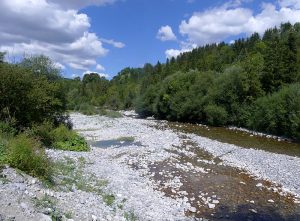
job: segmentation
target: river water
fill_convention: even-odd
[[[214,156],[199,146],[190,138],[189,134],[194,134],[222,142],[236,145],[245,148],[259,149],[271,152],[293,156],[300,157],[300,144],[291,142],[252,135],[248,133],[240,131],[236,131],[224,128],[210,127],[185,123],[159,121],[153,120],[157,124],[150,126],[160,131],[171,130],[178,134],[183,142],[178,146],[166,150],[174,156],[163,161],[147,162],[148,174],[144,174],[155,184],[155,189],[162,192],[167,196],[176,199],[180,198],[184,199],[191,204],[192,208],[185,212],[187,217],[195,217],[195,220],[210,220],[221,221],[225,220],[242,221],[267,221],[300,220],[300,205],[293,195],[283,192],[281,186],[264,180],[259,179],[248,172],[237,168],[225,165],[220,158]],[[106,149],[109,148],[141,148],[145,147],[142,139],[139,143],[129,139],[114,139],[108,140],[92,141],[93,146]],[[144,170],[145,165],[140,166],[138,159],[136,163],[132,163],[131,166],[133,170]],[[127,153],[123,153],[117,157],[123,157]],[[120,129],[125,125],[121,122]]]
[[[178,163],[203,168],[209,173],[193,173],[176,168],[172,162],[161,162],[151,166],[151,170],[155,172],[154,179],[162,184],[160,190],[165,192],[169,197],[178,197],[178,192],[186,192],[184,197],[188,197],[189,201],[196,209],[196,214],[187,211],[187,215],[194,215],[197,217],[204,217],[210,220],[225,220],[244,221],[242,220],[263,221],[300,220],[300,208],[299,204],[295,204],[291,195],[282,196],[279,192],[280,186],[251,176],[247,172],[231,167],[222,165],[221,161],[199,147],[183,135],[182,139],[185,139],[184,145],[177,147],[179,151],[174,151],[178,156]],[[222,142],[233,144],[241,147],[259,149],[271,152],[293,156],[300,156],[300,144],[286,141],[252,135],[246,132],[232,130],[225,128],[203,126],[186,123],[168,122],[167,127],[175,131],[183,133],[191,133]],[[170,173],[177,177],[181,177],[183,184],[177,192],[172,191],[168,188],[164,188],[164,181],[168,181]],[[196,155],[191,157],[181,154],[182,150],[194,151]]]

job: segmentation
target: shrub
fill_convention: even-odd
[[[72,151],[87,151],[90,149],[87,143],[84,139],[83,137],[79,136],[76,132],[72,131],[69,129],[64,125],[61,125],[55,129],[51,132],[51,136],[52,136],[54,141],[53,143],[53,147],[58,149]]]
[[[7,161],[12,167],[17,168],[33,176],[36,176],[45,179],[50,179],[52,169],[50,161],[47,157],[44,151],[41,147],[39,142],[35,139],[31,138],[24,134],[21,134],[11,139],[8,145]]]
[[[283,88],[279,91],[271,95],[260,98],[256,101],[251,109],[251,115],[248,121],[248,126],[252,129],[270,133],[289,137],[300,140],[300,83],[294,84],[287,87]]]
[[[96,107],[87,103],[84,103],[80,105],[78,109],[78,111],[82,113],[82,114],[89,115],[93,115],[98,114],[98,112],[96,108],[94,108]]]
[[[16,130],[9,124],[4,122],[0,122],[0,166],[6,163],[7,157],[7,147],[9,142],[13,136],[16,132]]]
[[[207,117],[207,123],[214,126],[221,126],[226,124],[227,122],[228,115],[226,111],[223,107],[218,106],[214,104],[210,104],[204,108],[204,111]]]
[[[122,117],[122,114],[116,111],[111,110],[107,110],[101,109],[99,112],[100,115],[106,116],[112,118],[118,118]]]
[[[50,121],[54,121],[59,116],[66,110],[65,105],[65,96],[60,83],[57,81],[49,81],[46,76],[42,73],[38,75],[33,72],[32,70],[24,68],[20,66],[11,64],[4,64],[0,66],[0,120],[9,121],[7,122],[14,121],[18,129],[21,129],[25,127],[30,127],[35,123],[41,123],[46,119]]]
[[[4,164],[6,162],[7,146],[8,141],[5,139],[4,135],[0,133],[0,166]]]
[[[52,123],[49,121],[44,121],[43,123],[39,125],[35,125],[32,127],[32,131],[33,135],[38,137],[43,144],[47,147],[50,147],[52,144],[54,140],[52,135],[51,132],[52,131],[54,127]]]
[[[13,126],[8,123],[0,121],[0,133],[6,134],[10,134],[12,135],[16,134],[17,131],[16,130]]]

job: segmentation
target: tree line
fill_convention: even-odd
[[[155,65],[145,64],[143,68],[126,68],[121,71],[110,81],[93,74],[84,76],[82,82],[79,78],[67,81],[70,88],[67,93],[70,107],[79,110],[80,106],[84,109],[94,106],[115,109],[135,109],[142,117],[153,116],[159,119],[164,119],[175,121],[202,123],[215,126],[234,125],[300,140],[300,23],[293,24],[285,23],[278,27],[269,29],[261,36],[256,32],[249,37],[238,39],[232,44],[221,43],[217,44],[211,44],[196,48],[189,52],[183,53],[176,58],[167,59],[165,63],[159,62]]]

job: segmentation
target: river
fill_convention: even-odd
[[[300,189],[299,177],[300,161],[300,145],[296,143],[252,135],[248,133],[234,130],[182,123],[140,119],[130,112],[124,112],[125,117],[117,119],[108,119],[104,117],[95,117],[85,118],[80,115],[72,116],[77,130],[87,138],[92,146],[110,159],[110,168],[113,172],[114,167],[122,165],[123,169],[122,181],[106,172],[115,191],[122,195],[126,195],[128,204],[134,209],[141,220],[184,220],[177,212],[182,210],[186,219],[197,220],[230,220],[239,221],[246,220],[261,221],[300,220],[300,202],[298,196]],[[141,185],[134,182],[139,178],[127,177],[127,167],[138,174],[151,188],[147,191],[132,187]],[[100,175],[103,166],[99,165],[97,171]],[[117,185],[126,186],[126,192]],[[147,207],[138,202],[147,202]],[[79,117],[84,123],[76,121]],[[156,197],[159,192],[164,196]],[[169,211],[164,215],[164,209]],[[148,212],[150,207],[153,212]],[[154,213],[157,218],[152,218]]]

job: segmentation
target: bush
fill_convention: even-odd
[[[300,140],[300,83],[288,86],[273,94],[265,97],[260,98],[256,101],[251,109],[251,115],[247,123],[249,128],[260,131],[289,137]]]
[[[72,151],[89,151],[89,147],[87,143],[84,139],[84,138],[80,136],[75,132],[68,129],[65,125],[61,125],[55,129],[51,132],[51,136],[53,137],[53,147],[58,149]]]
[[[7,147],[8,141],[6,135],[0,133],[0,166],[4,164],[5,164],[6,160],[7,151]]]
[[[9,124],[4,122],[0,122],[0,166],[6,163],[7,155],[7,147],[9,142],[16,133],[16,130]]]
[[[81,104],[77,110],[78,111],[83,114],[86,115],[94,115],[99,113],[95,106],[91,105],[87,103],[82,103],[84,104]]]
[[[227,122],[228,115],[226,111],[223,107],[218,106],[214,104],[213,104],[206,106],[204,109],[204,111],[207,117],[207,123],[214,126],[221,126],[226,124]]]
[[[99,114],[105,116],[112,118],[121,118],[122,116],[122,114],[117,111],[109,110],[105,110],[103,109],[99,111]]]
[[[7,147],[7,161],[11,167],[17,168],[33,176],[39,177],[45,179],[50,179],[52,170],[51,164],[44,151],[41,147],[39,142],[35,139],[31,138],[24,134],[21,134],[11,139]]]
[[[32,127],[32,131],[33,135],[40,139],[40,140],[46,147],[50,147],[52,144],[54,140],[53,135],[52,137],[51,131],[52,131],[54,127],[52,123],[48,121],[46,121],[39,125],[35,125]]]
[[[13,127],[8,123],[0,121],[0,133],[5,134],[9,134],[13,135],[17,133],[16,129]]]
[[[8,64],[4,64],[0,66],[0,120],[8,122],[14,122],[17,129],[22,129],[25,127],[30,127],[36,123],[41,123],[46,120],[53,121],[65,112],[65,96],[60,83],[56,81],[55,82],[49,81],[45,75],[41,74],[37,75],[31,70],[16,65]]]

